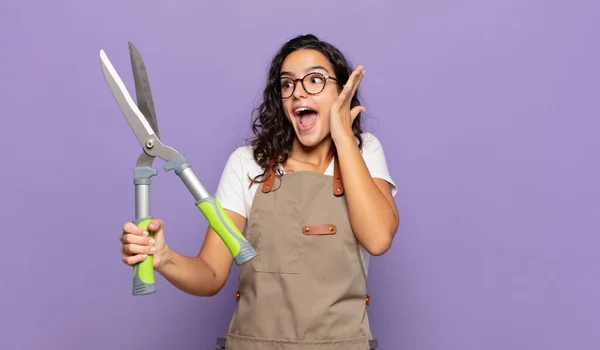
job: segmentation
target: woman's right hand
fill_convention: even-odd
[[[146,259],[147,255],[153,255],[153,269],[158,270],[164,262],[169,248],[165,242],[163,226],[162,220],[154,218],[148,225],[148,230],[153,232],[153,237],[149,237],[147,232],[131,222],[124,223],[123,232],[120,237],[122,258],[124,263],[131,266]]]

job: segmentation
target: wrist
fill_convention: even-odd
[[[166,269],[167,269],[169,265],[173,264],[173,260],[175,255],[173,250],[171,250],[169,246],[165,243],[165,245],[163,249],[163,253],[159,263],[155,268],[156,271],[161,274],[164,274],[165,270]]]
[[[342,147],[356,145],[356,141],[354,135],[351,130],[350,132],[346,132],[334,134],[332,132],[332,139],[336,146],[336,148],[340,148]]]

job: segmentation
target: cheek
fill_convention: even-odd
[[[286,119],[290,121],[291,121],[290,111],[291,109],[291,103],[290,103],[287,101],[283,101],[282,106],[282,110]]]
[[[333,93],[322,96],[318,96],[321,97],[316,101],[318,106],[319,106],[319,113],[322,119],[329,121],[327,120],[329,120],[331,108],[337,97],[337,94]]]
[[[326,89],[322,94],[318,96],[318,103],[322,109],[325,109],[328,113],[335,101],[339,95],[336,89],[332,88],[328,89]]]

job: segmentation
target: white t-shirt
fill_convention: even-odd
[[[254,160],[251,146],[243,146],[238,148],[230,155],[222,173],[215,195],[223,208],[233,211],[248,219],[250,212],[254,196],[259,186],[255,184],[250,188],[250,178],[253,178],[263,172],[259,165]],[[370,133],[362,133],[363,142],[362,155],[366,165],[372,177],[376,178],[380,178],[389,182],[392,187],[392,195],[395,196],[397,188],[389,173],[383,149],[379,141],[376,136]],[[369,260],[369,254],[361,245],[360,252],[365,272],[368,272]],[[333,176],[333,159],[324,174]]]

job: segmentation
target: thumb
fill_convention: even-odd
[[[157,233],[162,233],[163,229],[163,222],[161,219],[153,218],[149,224],[148,225],[148,230],[156,234]]]
[[[367,109],[363,106],[357,106],[353,108],[352,108],[350,112],[352,123],[355,119],[359,114],[359,113],[367,111],[365,110]]]
[[[163,247],[166,243],[164,235],[164,224],[162,220],[160,219],[155,218],[149,223],[148,227],[148,231],[152,233],[155,241],[155,246],[159,249],[163,249],[160,247]]]

